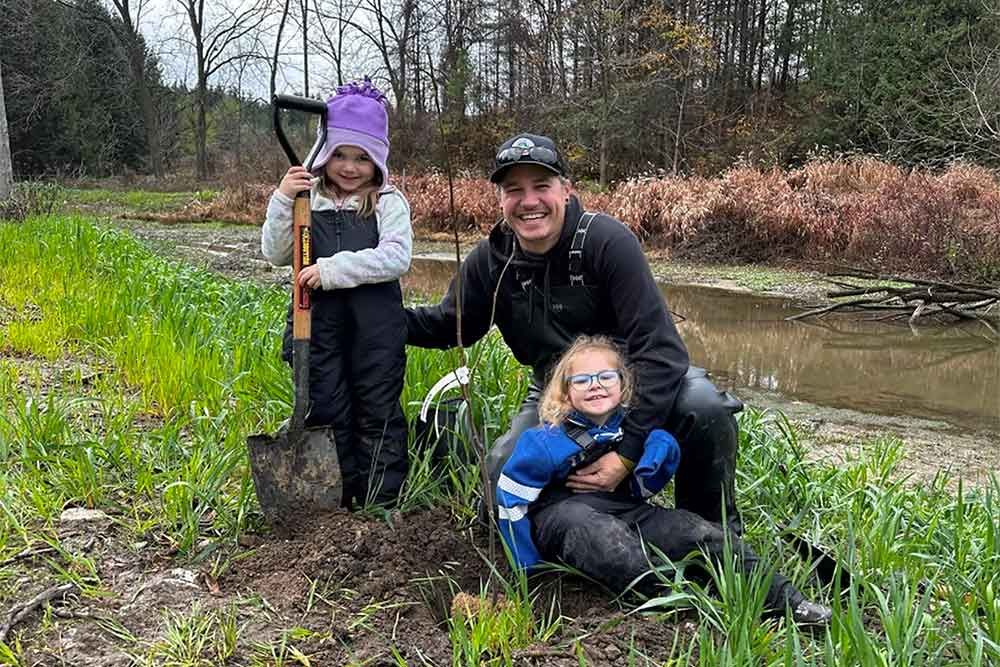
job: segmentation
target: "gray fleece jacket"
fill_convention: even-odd
[[[412,247],[412,231],[409,205],[404,195],[392,186],[387,186],[380,194],[375,213],[378,227],[379,241],[377,247],[358,251],[343,251],[329,257],[318,257],[315,262],[319,267],[321,283],[324,290],[342,289],[395,280],[407,272],[410,266]],[[293,200],[276,190],[269,201],[265,222],[262,228],[261,245],[262,254],[274,266],[292,265],[293,253],[292,214]],[[357,210],[360,202],[355,195],[338,202],[321,195],[314,188],[311,194],[311,205],[313,211],[334,210]]]

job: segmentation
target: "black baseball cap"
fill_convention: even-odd
[[[533,164],[546,168],[561,177],[567,177],[567,171],[560,153],[554,142],[549,137],[527,133],[522,133],[514,136],[504,142],[498,149],[494,159],[494,166],[489,180],[494,183],[500,183],[508,169],[513,166],[521,164]]]

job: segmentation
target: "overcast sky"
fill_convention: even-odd
[[[146,0],[140,20],[140,28],[148,43],[160,56],[165,83],[185,82],[189,87],[194,85],[196,76],[194,53],[191,44],[189,23],[179,0]],[[301,30],[293,15],[284,27],[282,52],[276,86],[279,93],[301,94],[304,88],[302,63]],[[310,58],[310,94],[331,95],[336,84],[332,63],[320,53],[311,53]],[[243,90],[263,99],[267,96],[269,85],[269,69],[263,62],[244,68],[242,86]],[[350,60],[345,69],[345,77],[349,79],[369,74],[378,82],[380,74],[373,59],[360,54]],[[211,81],[212,85],[236,85],[240,74],[235,66],[218,71]],[[278,18],[274,16],[263,27],[258,37],[266,45],[267,54],[272,53]],[[250,7],[253,3],[248,0],[233,0],[231,7]],[[349,44],[357,52],[364,48],[364,40],[355,40]],[[207,0],[206,13],[213,7],[218,8],[223,3]],[[317,38],[319,34],[318,28],[314,28]]]

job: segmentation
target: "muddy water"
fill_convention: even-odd
[[[839,316],[811,322],[787,322],[784,318],[801,310],[785,299],[760,297],[699,286],[666,286],[662,288],[671,310],[684,319],[677,324],[694,364],[708,368],[720,385],[730,389],[751,388],[818,405],[886,415],[905,415],[942,420],[960,427],[1000,432],[1000,346],[979,326],[920,329],[915,333],[905,326],[859,321],[855,317]],[[409,296],[442,294],[453,273],[453,262],[417,260],[404,284]]]

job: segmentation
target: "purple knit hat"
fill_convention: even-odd
[[[381,173],[383,187],[388,184],[387,160],[389,151],[387,101],[384,95],[366,78],[362,81],[353,81],[337,88],[335,95],[327,100],[327,138],[312,164],[313,172],[320,171],[338,147],[344,145],[357,146],[367,153]]]

